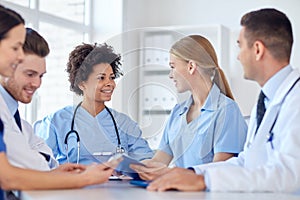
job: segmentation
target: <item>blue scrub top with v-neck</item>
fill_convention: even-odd
[[[94,154],[103,153],[115,153],[118,141],[112,118],[109,114],[106,109],[103,110],[94,117],[87,112],[84,108],[79,107],[74,122],[74,130],[76,130],[80,136],[80,145],[79,162],[82,164],[89,164],[95,162],[103,162],[108,160],[111,155],[103,156],[94,156]],[[43,138],[52,150],[55,157],[60,164],[67,162],[67,152],[69,157],[69,161],[75,163],[77,160],[77,138],[75,134],[70,134],[68,138],[68,152],[66,151],[65,138],[70,129],[70,128],[75,106],[68,106],[50,115],[46,116],[41,122],[36,134]],[[109,108],[116,122],[120,138],[121,146],[126,150],[124,151],[136,159],[140,160],[152,158],[153,153],[146,140],[142,138],[142,133],[137,123],[133,121],[130,117],[113,109]]]
[[[189,109],[193,101],[192,96],[187,100],[175,106],[172,111],[165,127],[161,142],[158,149],[174,157],[170,164],[180,167],[187,167],[212,162],[215,154],[219,152],[236,153],[242,151],[246,138],[247,126],[236,102],[222,94],[219,88],[214,84],[211,89],[207,98],[201,110],[201,114],[189,123],[187,123],[186,116]]]

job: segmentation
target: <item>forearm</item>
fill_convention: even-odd
[[[213,162],[216,162],[228,160],[228,159],[233,157],[235,155],[232,153],[221,152],[217,153],[214,155]]]
[[[157,151],[151,160],[153,161],[162,163],[168,166],[172,159],[172,158],[173,157],[168,154],[160,150],[157,150]]]
[[[4,153],[1,154],[4,154],[0,156],[1,165],[0,168],[0,173],[1,187],[4,189],[9,190],[13,189],[18,190],[44,189],[56,189],[61,188],[59,189],[76,188],[82,187],[87,184],[88,184],[88,180],[84,180],[84,178],[79,174],[75,175],[70,173],[63,173],[65,174],[54,172],[55,171],[43,172],[18,168],[13,166],[9,164]]]

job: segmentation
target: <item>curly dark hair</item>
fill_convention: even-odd
[[[121,58],[120,54],[115,54],[113,47],[106,44],[107,43],[100,44],[94,43],[96,44],[89,44],[83,43],[83,44],[76,46],[74,50],[70,53],[66,71],[69,73],[70,90],[74,92],[79,95],[83,95],[83,91],[79,87],[80,83],[87,80],[89,76],[93,71],[93,67],[98,64],[104,63],[108,63],[112,66],[113,72],[116,78],[117,78],[124,74],[122,73],[120,68],[121,64]]]

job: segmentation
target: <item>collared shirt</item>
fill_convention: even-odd
[[[89,164],[93,162],[102,162],[107,161],[111,155],[106,155],[110,153],[115,153],[118,142],[117,136],[112,118],[109,114],[106,109],[103,110],[94,117],[83,108],[79,107],[75,116],[74,125],[74,130],[77,131],[80,138],[80,143],[79,162],[83,164]],[[71,129],[71,123],[75,108],[75,106],[68,106],[48,116],[43,119],[36,134],[43,138],[52,150],[54,155],[60,164],[68,162],[67,157],[67,153],[70,162],[77,163],[77,138],[74,133],[70,134],[67,139],[67,146],[64,142],[67,134]],[[132,120],[126,115],[111,109],[110,110],[116,122],[121,142],[121,145],[129,155],[139,160],[153,157],[153,153],[148,144],[147,141],[142,138],[142,133],[136,122]],[[68,145],[68,152],[65,150]]]
[[[274,75],[268,81],[262,88],[268,97],[268,106],[264,118],[256,135],[253,141],[254,130],[256,129],[256,107],[253,108],[249,124],[249,129],[247,143],[252,140],[251,145],[246,145],[244,151],[240,153],[237,158],[232,158],[224,162],[219,162],[195,166],[193,168],[197,174],[204,174],[206,186],[210,191],[227,192],[237,191],[240,192],[293,192],[300,193],[299,171],[300,167],[300,157],[298,152],[300,151],[299,138],[300,123],[299,125],[300,111],[297,106],[300,99],[300,81],[296,82],[300,76],[299,69],[293,69],[289,64]],[[270,128],[272,127],[277,114],[278,114],[276,123],[273,129],[274,138],[271,142],[268,139]],[[297,83],[292,90],[291,87]]]
[[[32,128],[30,124],[24,120],[22,120],[22,131],[18,128],[16,128],[18,124],[12,124],[16,122],[13,116],[18,108],[18,102],[0,85],[1,106],[3,106],[1,112],[3,112],[2,120],[10,124],[5,128],[5,134],[3,138],[5,142],[7,149],[6,155],[8,159],[11,164],[18,167],[27,168],[44,171],[57,166],[57,163],[52,156],[52,152],[50,148],[46,144],[43,139],[39,138],[38,136],[34,135]],[[47,162],[44,157],[41,153],[47,154],[51,157],[50,162]]]
[[[18,108],[18,103],[4,88],[0,83],[0,92],[4,100],[7,105],[8,108],[12,115],[13,117],[16,112]]]
[[[262,88],[262,90],[264,93],[266,97],[264,102],[267,110],[268,107],[270,102],[274,99],[276,91],[284,80],[292,71],[292,67],[289,65],[286,66],[279,71],[273,76],[268,80]]]
[[[266,108],[267,109],[270,103],[274,99],[275,95],[276,92],[280,85],[288,75],[289,74],[292,72],[292,68],[289,64],[287,67],[285,67],[278,72],[267,81],[261,90],[262,90],[266,97],[264,101]],[[204,172],[204,170],[202,171],[196,168],[197,169],[194,169],[198,174],[203,173],[205,177],[205,183],[208,191],[211,187],[209,176]]]
[[[193,102],[192,96],[183,103],[175,105],[171,113],[165,128],[161,142],[159,146],[160,150],[174,157],[171,164],[181,167],[187,167],[212,162],[214,155],[219,152],[238,153],[242,150],[246,138],[247,126],[236,103],[232,100],[221,93],[219,88],[214,84],[211,89],[207,98],[201,110],[201,114],[195,119],[189,123],[187,123],[186,116],[190,106]]]

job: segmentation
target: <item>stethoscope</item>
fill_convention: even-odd
[[[276,116],[270,129],[268,134],[267,135],[267,142],[269,142],[271,146],[271,149],[274,149],[273,141],[274,137],[273,129],[277,121],[277,119],[281,109],[281,106],[285,100],[288,95],[300,79],[300,76],[293,84],[283,98],[280,104],[280,108],[278,110],[276,114]],[[251,146],[251,142],[249,141],[247,145],[247,147],[250,147]],[[255,140],[254,139],[255,134],[253,134],[251,141]]]
[[[64,143],[66,147],[66,152],[67,160],[69,163],[68,148],[68,139],[69,135],[73,133],[76,135],[77,141],[77,159],[76,163],[78,164],[79,163],[80,153],[80,138],[79,133],[75,130],[74,129],[75,118],[78,108],[81,106],[82,102],[80,102],[76,107],[73,114],[71,123],[71,127],[70,131],[66,134],[65,138]],[[117,138],[118,142],[118,144],[116,148],[116,154],[121,154],[125,152],[125,149],[121,146],[121,142],[117,126],[116,122],[110,110],[105,106],[105,108],[111,117],[111,118],[113,122]]]

